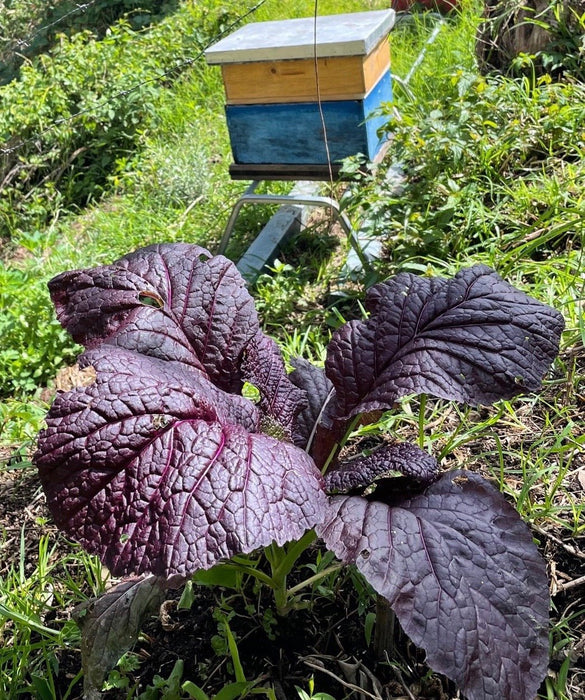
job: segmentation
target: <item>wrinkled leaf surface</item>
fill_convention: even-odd
[[[367,321],[352,321],[337,331],[328,348],[326,371],[337,392],[337,415],[343,417],[391,407],[397,398],[413,393],[425,393],[474,405],[491,403],[523,392],[536,390],[557,353],[563,321],[559,313],[508,284],[489,268],[480,265],[461,270],[453,279],[419,277],[405,272],[370,289],[365,305],[371,314]]]
[[[398,443],[380,448],[371,454],[355,458],[350,461],[342,462],[333,469],[327,472],[325,478],[325,484],[328,491],[346,492],[356,489],[363,488],[371,484],[379,477],[388,472],[396,471],[421,483],[430,483],[438,477],[439,469],[437,461],[427,452],[409,443]]]
[[[260,400],[259,405],[265,425],[265,432],[272,430],[276,435],[280,432],[283,438],[291,438],[296,416],[306,403],[306,393],[294,385],[287,374],[282,356],[275,342],[270,338],[259,332],[246,346],[242,366],[242,375],[245,380],[256,386],[260,394]]]
[[[161,359],[177,361],[204,371],[214,384],[228,391],[240,390],[241,380],[239,365],[244,347],[258,332],[258,322],[254,304],[234,264],[222,256],[212,256],[202,247],[184,244],[163,244],[146,247],[124,257],[110,265],[64,273],[51,280],[49,287],[59,320],[78,343],[90,348],[105,342]]]
[[[113,347],[102,346],[86,353],[81,362],[96,368],[96,383],[58,395],[47,417],[47,427],[41,434],[35,459],[55,523],[91,552],[96,553],[115,575],[146,572],[165,577],[189,574],[238,553],[246,553],[275,541],[279,544],[296,539],[322,519],[325,502],[321,476],[309,456],[291,444],[256,432],[260,413],[250,401],[215,388],[201,372]]]
[[[529,530],[499,492],[474,473],[452,472],[444,475],[421,493],[409,496],[391,488],[396,479],[389,480],[389,490],[377,489],[369,499],[359,496],[333,496],[326,526],[317,529],[326,544],[343,562],[354,563],[378,593],[388,599],[404,630],[415,643],[426,651],[429,666],[454,680],[470,700],[533,699],[546,672],[548,660],[548,590],[545,564],[534,544]]]

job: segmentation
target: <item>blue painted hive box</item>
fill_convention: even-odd
[[[394,23],[394,10],[368,12],[334,15],[248,24],[206,50],[207,63],[221,66],[226,96],[226,116],[234,162],[230,170],[233,177],[293,178],[304,176],[314,178],[329,176],[329,162],[338,173],[341,159],[359,153],[365,154],[371,160],[375,160],[385,141],[377,134],[389,117],[379,113],[380,106],[393,100],[388,35]]]

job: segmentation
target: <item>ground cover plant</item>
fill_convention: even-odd
[[[367,298],[368,320],[346,323],[331,337],[324,371],[298,358],[290,378],[274,342],[260,330],[253,303],[232,263],[199,247],[175,244],[144,248],[109,266],[63,273],[49,284],[60,322],[86,350],[79,360],[85,385],[55,398],[34,459],[56,524],[101,560],[115,576],[154,575],[162,586],[235,556],[270,546],[271,577],[261,577],[274,591],[278,614],[284,614],[291,604],[285,581],[303,548],[281,549],[291,540],[299,543],[313,528],[342,562],[355,564],[371,585],[390,602],[406,632],[426,651],[428,664],[455,680],[468,698],[532,697],[543,679],[548,659],[548,596],[545,566],[526,527],[498,492],[477,475],[460,471],[442,474],[429,454],[407,443],[388,446],[347,463],[337,459],[355,420],[389,408],[402,396],[422,393],[483,405],[537,388],[556,355],[563,324],[560,314],[508,285],[486,266],[462,270],[453,280],[402,275],[370,288]],[[92,626],[85,678],[90,680],[95,645],[101,661],[108,653],[106,629],[114,622],[119,635],[124,614],[113,604],[99,612],[99,634]],[[257,405],[240,394],[246,381],[260,393]],[[401,472],[402,479],[377,479],[389,472]],[[143,585],[157,586],[150,577]]]

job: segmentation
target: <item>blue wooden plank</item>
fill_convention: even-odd
[[[319,108],[316,102],[256,105],[227,105],[226,114],[234,162],[240,164],[327,164],[327,157]],[[376,133],[388,120],[387,115],[368,116],[384,103],[392,100],[391,74],[387,71],[363,100],[326,101],[321,103],[327,133],[330,161],[338,161],[355,154],[362,153],[373,159],[383,142]]]

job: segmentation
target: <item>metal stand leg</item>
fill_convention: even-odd
[[[217,250],[217,254],[223,254],[225,251],[241,208],[246,204],[252,203],[275,204],[295,204],[307,206],[329,208],[346,233],[351,244],[365,269],[369,269],[369,264],[359,244],[358,238],[346,214],[340,210],[340,204],[332,198],[321,196],[312,196],[256,194],[255,190],[258,186],[260,181],[255,180],[249,186],[233,207],[232,211]]]

